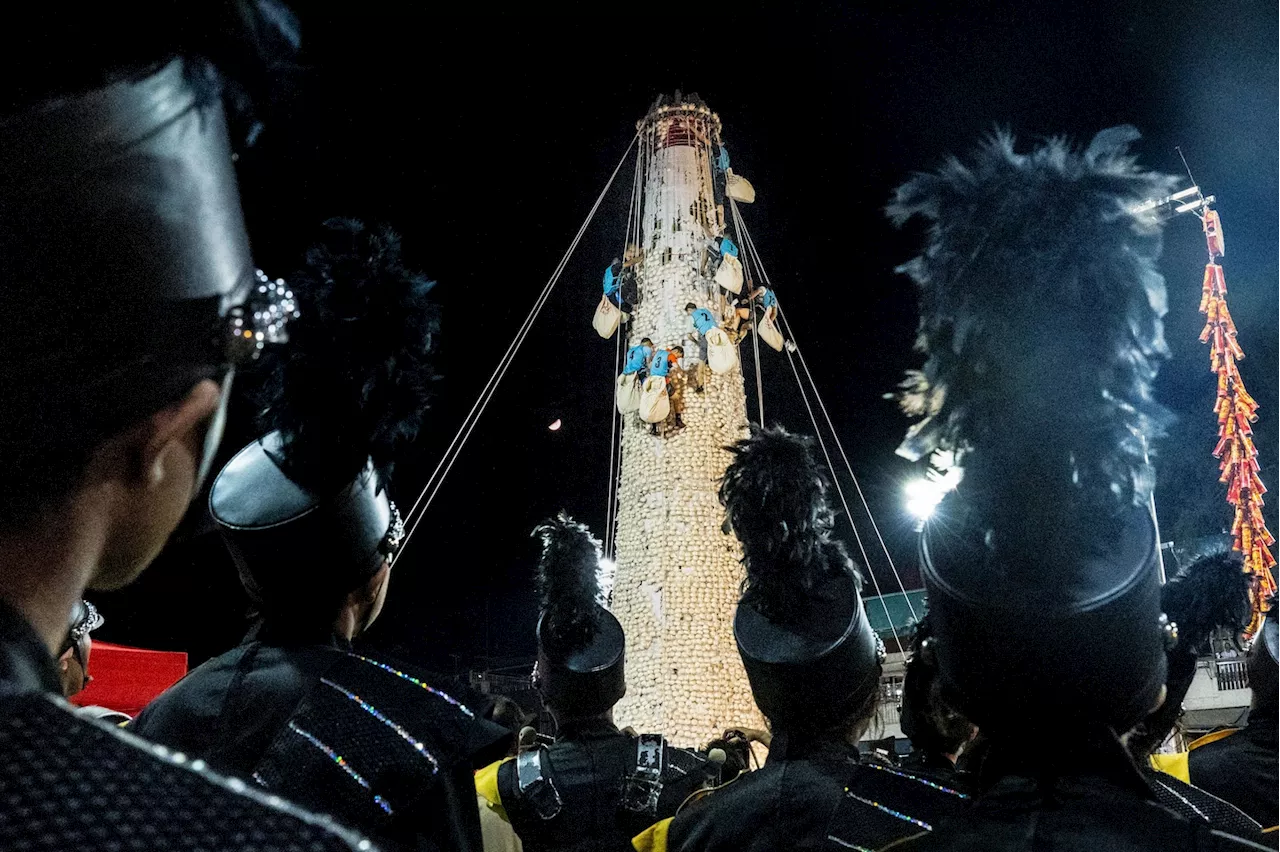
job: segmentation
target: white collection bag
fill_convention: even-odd
[[[737,347],[731,342],[727,332],[720,328],[712,328],[705,336],[708,346],[708,365],[713,372],[720,374],[731,372],[738,364],[738,356]]]
[[[668,416],[670,404],[666,388],[667,384],[665,377],[657,376],[650,376],[645,380],[639,402],[638,412],[644,422],[652,424],[664,421]]]
[[[620,413],[625,414],[639,410],[641,395],[641,389],[638,374],[621,374],[617,379],[616,400],[617,408]]]
[[[592,324],[601,338],[610,338],[618,328],[621,317],[621,312],[618,306],[611,301],[608,296],[603,296],[595,312]]]
[[[741,294],[744,279],[743,270],[740,260],[732,255],[724,255],[714,277],[715,284],[735,294]]]

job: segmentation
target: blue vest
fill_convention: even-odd
[[[621,282],[620,277],[615,276],[612,265],[605,269],[603,280],[603,291],[605,296],[614,296],[615,300],[621,301],[620,296],[616,295],[621,287]]]
[[[627,351],[623,372],[624,375],[635,373],[644,368],[652,354],[652,348],[645,345],[637,345],[629,348]]]
[[[704,335],[709,331],[718,325],[714,318],[713,314],[707,308],[699,308],[692,313],[692,320],[695,327],[700,334]]]
[[[649,367],[650,376],[654,376],[667,377],[669,370],[669,363],[668,359],[669,351],[664,349],[658,349],[654,353],[650,360]]]

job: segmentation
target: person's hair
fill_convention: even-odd
[[[692,310],[696,310],[697,306],[695,302],[690,302],[685,305],[685,311]]]
[[[485,703],[481,714],[483,718],[511,732],[511,736],[508,746],[508,754],[513,755],[519,752],[519,736],[522,729],[532,721],[534,717],[524,711],[517,702],[503,695],[492,695]]]
[[[845,701],[845,706],[832,722],[828,715],[819,715],[817,721],[809,723],[797,722],[783,728],[778,727],[769,719],[770,729],[776,734],[785,730],[792,739],[846,741],[852,744],[864,738],[868,732],[878,733],[878,710],[880,702],[879,685],[883,666],[878,663],[867,677],[865,691],[851,696]]]
[[[241,568],[241,578],[250,596],[253,616],[263,622],[274,638],[281,641],[323,639],[327,637],[350,595],[370,582],[374,574],[359,577],[350,572],[337,571],[333,572],[317,571],[310,582],[293,584],[286,588],[272,588],[268,594],[256,593],[257,585]]]
[[[651,346],[653,342],[651,338],[647,337],[643,337],[640,342],[642,344],[649,343]]]
[[[974,731],[973,723],[944,699],[941,681],[936,678],[930,684],[928,690],[928,705],[926,717],[936,736],[934,746],[944,755],[954,755],[968,742]]]
[[[681,354],[685,353],[683,347],[679,345],[676,345],[671,348],[671,352],[680,352]]]
[[[502,727],[517,733],[528,723],[530,716],[524,712],[518,703],[504,695],[492,695],[486,702],[482,711],[482,717]]]
[[[750,741],[739,735],[715,738],[708,743],[704,751],[708,753],[717,748],[722,750],[726,758],[721,770],[721,779],[722,784],[739,776],[750,769],[751,758],[752,754]]]

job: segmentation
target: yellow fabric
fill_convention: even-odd
[[[647,829],[632,840],[632,845],[636,852],[666,852],[669,828],[673,818],[666,818]]]
[[[1237,732],[1240,729],[1234,728],[1229,728],[1207,734],[1190,743],[1189,750],[1193,750],[1201,746],[1209,744],[1225,738]]]
[[[507,822],[493,809],[489,807],[486,800],[477,795],[477,799],[483,852],[522,852],[522,844],[511,825]]]
[[[1188,761],[1188,751],[1170,754],[1152,754],[1149,759],[1153,769],[1176,778],[1190,785]]]
[[[484,800],[488,807],[505,821],[510,821],[502,805],[498,784],[498,774],[500,766],[513,758],[506,758],[486,766],[475,773],[475,784],[477,795]]]

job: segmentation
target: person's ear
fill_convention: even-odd
[[[172,473],[176,462],[187,468],[192,454],[199,451],[206,422],[219,407],[221,392],[219,386],[209,379],[195,384],[183,400],[152,415],[149,420],[147,436],[138,453],[138,474],[147,487],[158,489]]]
[[[185,397],[115,436],[97,450],[91,463],[94,477],[111,497],[106,516],[108,535],[88,587],[111,591],[129,583],[156,557],[185,514],[199,485],[199,473],[210,431],[220,428],[214,413],[219,410],[221,392],[218,385],[209,379],[194,383]]]
[[[61,672],[67,672],[69,668],[69,664],[71,659],[74,654],[74,647],[65,651],[59,656],[58,661],[59,668]]]

